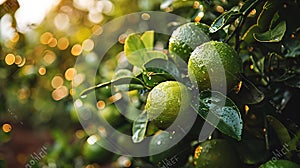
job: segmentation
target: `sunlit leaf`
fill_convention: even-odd
[[[141,39],[146,49],[152,49],[154,44],[154,31],[148,31],[144,33],[141,37]]]
[[[148,71],[152,71],[153,69],[160,70],[162,71],[154,71],[157,72],[166,72],[172,76],[173,76],[173,78],[179,79],[181,78],[179,69],[178,68],[174,63],[165,59],[158,58],[150,60],[143,65],[144,68]]]
[[[148,121],[147,114],[145,110],[144,112],[140,114],[134,122],[133,124],[132,131],[133,134],[132,139],[134,143],[138,143],[142,141],[144,139],[146,132]]]
[[[124,47],[124,51],[128,60],[131,64],[140,68],[144,65],[143,64],[147,62],[152,59],[156,58],[160,58],[167,59],[167,56],[161,52],[157,51],[149,51],[149,47],[152,48],[153,46],[153,37],[150,37],[154,35],[150,32],[146,32],[146,34],[142,36],[141,36],[138,34],[132,34],[127,37],[125,43]],[[150,40],[150,43],[149,41],[145,42],[141,39],[148,40]]]
[[[286,31],[286,23],[287,22],[283,21],[279,23],[275,28],[270,30],[263,33],[255,33],[254,36],[255,39],[260,42],[277,42],[281,41]]]
[[[197,110],[199,115],[209,123],[215,127],[220,131],[226,135],[227,135],[238,140],[241,140],[242,131],[243,123],[239,110],[232,100],[231,100],[224,95],[218,92],[212,91],[213,92],[207,91],[200,93],[199,109]]]
[[[210,34],[211,33],[214,33],[221,29],[225,26],[229,24],[234,22],[237,18],[241,16],[242,14],[235,10],[231,10],[229,11],[224,13],[214,20],[209,29]]]
[[[138,67],[141,67],[144,62],[143,58],[146,54],[146,50],[143,41],[141,40],[141,36],[138,34],[131,34],[126,38],[124,46],[124,51],[125,53],[129,63]]]

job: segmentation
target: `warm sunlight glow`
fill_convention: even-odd
[[[5,61],[7,65],[12,65],[15,61],[15,56],[12,54],[7,54],[5,58]]]
[[[16,12],[15,14],[17,23],[17,28],[19,32],[25,33],[29,31],[40,24],[51,9],[57,5],[61,1],[59,0],[42,0],[44,1],[36,0],[18,0],[20,7]]]

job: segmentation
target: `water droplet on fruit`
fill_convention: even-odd
[[[161,145],[161,141],[159,141],[158,140],[157,145]]]

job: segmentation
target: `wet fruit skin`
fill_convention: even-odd
[[[189,154],[190,154],[191,146],[190,148],[188,141],[187,143],[184,139],[177,143],[173,146],[171,146],[176,138],[176,133],[174,134],[170,133],[166,131],[159,131],[154,135],[149,144],[149,152],[150,156],[149,158],[150,162],[159,167],[167,166],[175,168],[180,168],[187,162]],[[153,153],[158,153],[156,152],[160,152],[160,153],[153,155]]]
[[[240,166],[240,162],[238,158],[238,156],[232,145],[232,144],[225,140],[221,139],[212,139],[214,140],[209,140],[205,141],[198,146],[195,151],[194,156],[194,164],[196,168],[239,168]]]
[[[192,23],[187,23],[179,27],[175,30],[173,32],[169,40],[169,50],[172,56],[175,60],[179,57],[185,61],[186,62],[187,62],[193,50],[198,46],[204,43],[209,41],[208,33],[210,28],[206,25],[201,23],[197,23],[191,22]]]
[[[179,82],[175,81],[167,81],[159,84],[152,89],[149,94],[147,98],[147,101],[145,107],[146,112],[147,110],[148,119],[153,122],[158,128],[165,129],[169,127],[177,117],[178,113],[180,112],[184,112],[189,106],[189,95],[186,86]]]
[[[210,41],[203,44],[197,47],[192,53],[188,62],[188,73],[190,78],[192,82],[196,82],[200,91],[203,90],[211,89],[219,91],[223,91],[224,89],[231,90],[238,84],[239,80],[238,76],[242,71],[243,66],[242,61],[240,57],[233,48],[231,48],[228,44],[221,42],[214,41]]]

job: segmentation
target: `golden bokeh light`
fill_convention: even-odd
[[[65,86],[60,86],[52,92],[52,98],[57,101],[62,99],[66,97],[67,95],[68,97],[69,92],[67,87]]]
[[[11,65],[14,64],[15,60],[15,56],[12,54],[7,54],[5,58],[5,61],[7,65]]]
[[[49,41],[48,46],[54,48],[52,47],[56,47],[57,43],[58,43],[56,38],[51,38]]]
[[[75,132],[75,136],[79,139],[80,139],[84,138],[85,134],[86,133],[82,130],[78,130]]]
[[[22,62],[22,57],[19,55],[18,54],[15,58],[15,62],[13,62],[17,65],[21,64]]]
[[[216,11],[220,13],[223,13],[224,12],[224,8],[222,6],[218,5],[217,7],[216,5]]]
[[[201,147],[203,146],[199,146],[195,149],[194,158],[197,159],[198,159],[200,155],[203,148]]]
[[[94,41],[90,39],[87,39],[83,41],[82,45],[82,49],[85,51],[92,51],[94,48]]]
[[[69,81],[73,80],[76,74],[76,69],[74,68],[70,68],[66,70],[65,73],[65,79]]]
[[[69,40],[67,38],[63,37],[64,38],[60,38],[57,43],[57,45],[58,49],[63,50],[67,49],[69,45]]]
[[[244,106],[245,114],[247,114],[248,113],[250,109],[248,105],[246,105]]]
[[[81,84],[84,80],[85,79],[85,75],[83,74],[76,74],[72,82],[72,86],[76,87]]]
[[[109,103],[110,104],[115,102],[121,99],[122,98],[122,94],[120,93],[116,93],[116,94],[112,96],[107,99]]]
[[[46,49],[44,57],[43,58],[43,59],[47,65],[49,65],[53,63],[56,59],[56,55],[53,51],[47,50]]]
[[[71,52],[71,54],[75,56],[79,56],[81,54],[82,50],[82,46],[80,44],[76,44],[72,47]]]
[[[11,132],[12,128],[12,126],[10,124],[6,123],[7,124],[3,124],[2,128],[3,132],[7,133],[10,132]]]
[[[104,109],[106,105],[104,101],[100,100],[99,100],[96,105],[97,105],[97,107],[99,110]]]
[[[18,42],[20,37],[18,33],[16,32],[12,39],[10,39],[11,42],[16,43]]]
[[[119,43],[124,44],[127,37],[127,34],[121,34],[118,38]]]
[[[53,38],[53,34],[49,32],[47,32],[43,33],[40,37],[40,42],[41,44],[45,44],[45,45],[50,43],[52,38]]]
[[[63,85],[64,81],[62,77],[57,75],[57,76],[54,77],[51,82],[51,86],[54,88],[57,88]]]
[[[45,67],[41,66],[38,71],[39,74],[43,76],[44,75],[45,75],[47,71]]]
[[[69,93],[70,93],[71,96],[74,96],[76,94],[76,90],[74,89],[70,89]]]
[[[30,94],[30,90],[27,88],[22,88],[18,90],[18,98],[21,100],[25,100],[29,98],[31,93]]]
[[[100,25],[96,25],[92,27],[92,31],[93,35],[98,35],[102,34],[103,30],[103,29]]]
[[[145,20],[150,20],[151,16],[147,13],[143,13],[141,16],[142,19]]]
[[[248,17],[254,17],[256,14],[256,9],[254,9],[249,13]]]

